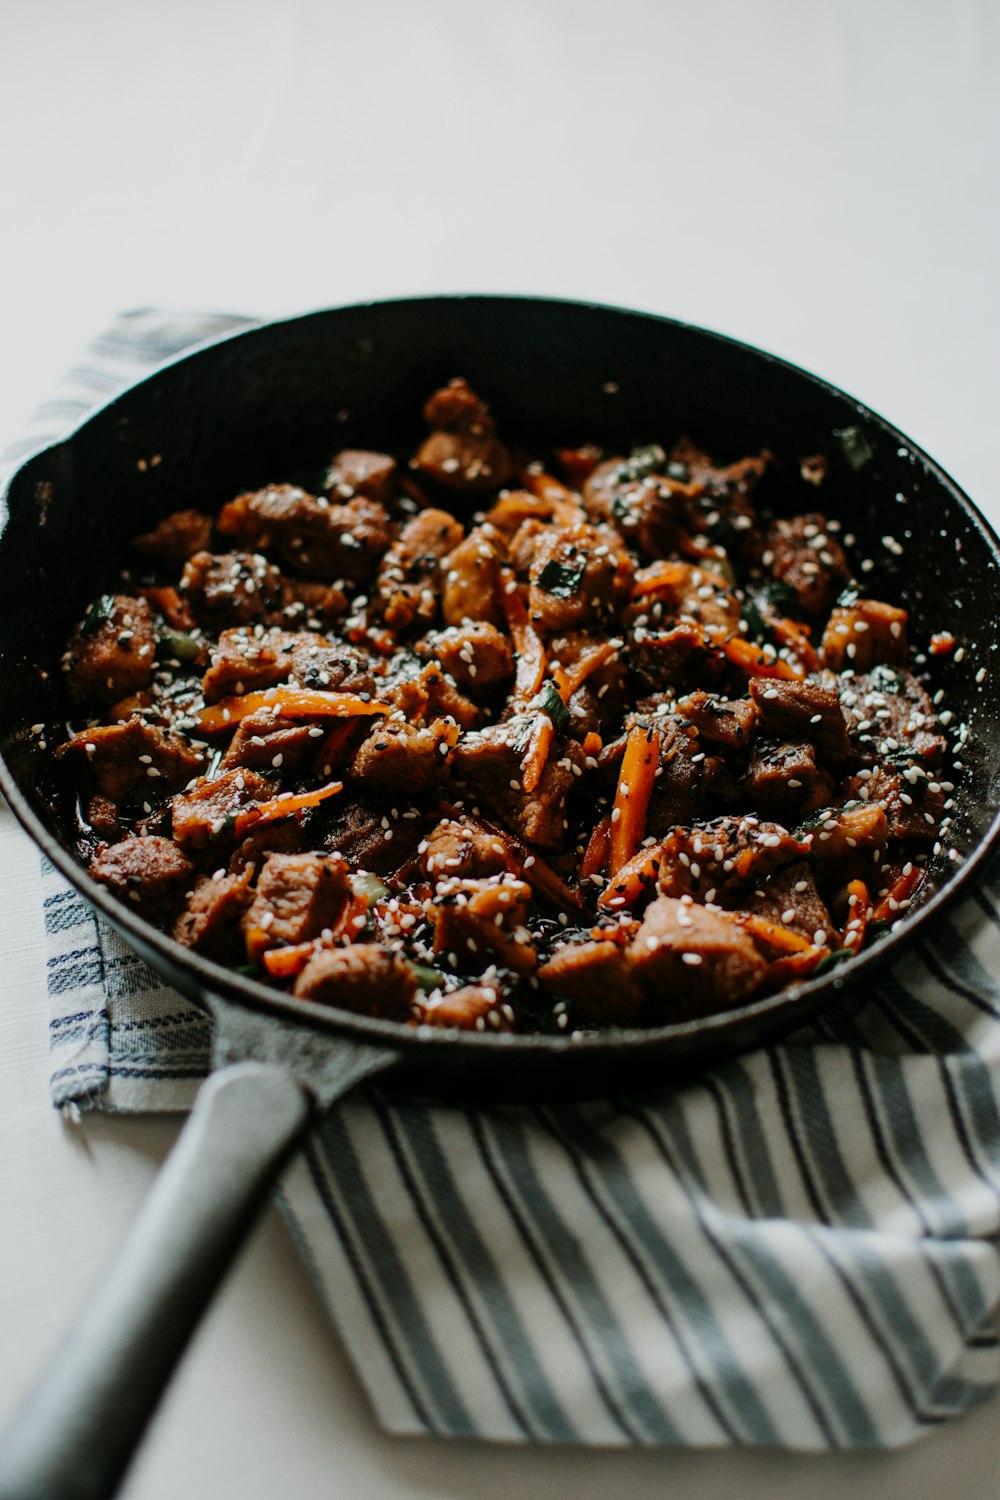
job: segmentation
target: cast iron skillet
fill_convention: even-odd
[[[895,955],[982,865],[1000,832],[1000,697],[975,683],[979,668],[992,662],[1000,543],[969,500],[929,458],[888,424],[838,390],[767,354],[695,327],[612,308],[527,298],[443,297],[335,309],[240,332],[180,357],[97,411],[63,441],[29,458],[8,484],[9,522],[0,542],[0,790],[43,851],[160,974],[214,1017],[218,1065],[108,1279],[17,1420],[0,1454],[1,1500],[107,1496],[116,1486],[192,1330],[279,1173],[320,1112],[363,1078],[383,1073],[401,1087],[445,1098],[548,1101],[654,1088],[688,1077],[712,1060],[769,1040],[862,990],[852,984]],[[858,536],[855,556],[874,559],[866,591],[907,606],[915,643],[949,629],[966,648],[963,659],[931,663],[955,719],[972,727],[949,847],[938,860],[938,892],[871,951],[825,978],[700,1023],[571,1038],[425,1032],[296,1001],[184,951],[91,881],[73,855],[73,809],[29,726],[61,724],[58,660],[72,624],[125,560],[127,540],[182,504],[214,509],[238,491],[313,468],[341,446],[411,449],[420,437],[420,405],[433,388],[461,373],[491,402],[504,435],[530,450],[593,439],[613,451],[686,433],[722,459],[770,447],[780,466],[774,501],[791,512],[819,506]],[[819,494],[798,478],[801,457],[827,453],[832,471]]]

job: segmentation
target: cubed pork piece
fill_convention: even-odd
[[[794,592],[797,609],[812,618],[822,615],[831,608],[849,578],[849,571],[845,554],[836,539],[829,534],[826,518],[817,512],[786,519],[775,520],[768,527],[764,538],[763,565],[777,583]]]
[[[437,1027],[447,1027],[465,1030],[510,1030],[510,1019],[501,1007],[501,993],[495,985],[469,984],[452,991],[438,992],[417,1002],[418,1019],[422,1024]]]
[[[753,497],[771,462],[771,455],[766,450],[757,455],[747,455],[727,465],[718,463],[688,438],[682,438],[671,448],[667,465],[667,475],[689,487],[684,507],[687,526],[695,532],[717,534],[721,525],[730,544],[733,536],[749,540],[757,520]]]
[[[435,659],[455,681],[461,690],[475,699],[508,681],[514,676],[514,655],[509,639],[491,623],[471,621],[433,633],[417,643],[416,650],[422,657]]]
[[[381,618],[390,629],[398,633],[407,629],[416,622],[426,627],[436,617],[440,592],[439,567],[441,560],[462,542],[464,534],[461,525],[448,512],[428,508],[412,518],[385,553],[376,578],[374,590]]]
[[[454,968],[463,973],[479,974],[493,963],[522,975],[530,974],[537,965],[537,956],[525,925],[531,901],[531,889],[526,883],[506,874],[491,879],[439,881],[434,894],[434,951],[446,956]]]
[[[381,723],[360,746],[353,763],[351,776],[361,782],[367,792],[405,798],[418,795],[443,784],[450,772],[450,757],[459,738],[459,726],[449,719],[436,719],[424,727],[393,719]]]
[[[763,976],[766,964],[751,938],[728,914],[678,899],[660,896],[649,906],[628,952],[630,970],[646,996],[646,1020],[665,1023],[706,1015],[732,1008],[750,997]]]
[[[154,675],[156,642],[152,610],[147,600],[126,595],[104,596],[93,604],[71,638],[64,662],[68,695],[73,703],[111,704],[148,687]]]
[[[397,472],[397,463],[390,455],[370,450],[344,449],[331,460],[324,479],[324,489],[338,499],[348,500],[358,496],[363,496],[384,506],[388,505],[393,497]]]
[[[610,619],[615,604],[626,598],[632,566],[614,532],[581,524],[576,526],[542,527],[534,539],[529,570],[529,614],[539,628],[545,632],[565,630]]]
[[[321,838],[323,848],[342,854],[352,869],[368,871],[380,875],[389,875],[418,856],[418,847],[427,832],[423,818],[405,816],[404,812],[415,811],[404,804],[396,809],[400,816],[395,817],[390,806],[385,812],[370,809],[353,798],[339,805],[339,799],[332,799],[323,806],[331,809],[329,825]]]
[[[660,891],[666,895],[679,897],[687,894],[728,907],[734,906],[751,890],[775,870],[808,852],[809,844],[794,836],[781,824],[749,814],[741,816],[722,816],[698,828],[677,828],[659,846],[660,867],[658,881]]]
[[[683,502],[688,493],[688,487],[657,472],[638,476],[634,465],[626,458],[612,458],[597,465],[583,483],[583,497],[587,513],[592,520],[613,526],[630,546],[652,558],[660,558],[672,551],[676,542],[678,520],[683,514]],[[666,467],[667,460],[664,454],[662,468]]]
[[[737,752],[747,749],[752,741],[757,726],[758,710],[750,699],[731,699],[699,690],[678,699],[676,706],[677,713],[697,728],[700,740],[728,752]]]
[[[451,878],[479,878],[502,874],[507,868],[508,858],[506,849],[500,838],[481,829],[462,818],[442,820],[427,837],[423,858],[423,868],[431,879]]]
[[[231,844],[236,836],[236,819],[242,810],[271,799],[276,794],[274,785],[253,770],[239,768],[226,771],[212,779],[202,778],[189,790],[174,797],[172,803],[173,837],[186,848],[201,849],[214,842]]]
[[[175,791],[201,772],[205,754],[182,737],[146,722],[136,714],[123,723],[92,728],[76,734],[57,750],[57,756],[70,762],[76,772],[93,781],[102,795],[119,804],[136,794],[139,800],[157,800],[162,794]]]
[[[222,762],[225,768],[248,767],[265,773],[271,770],[280,770],[284,775],[317,761],[329,729],[309,720],[283,718],[265,709],[249,715],[240,720]]]
[[[946,742],[929,696],[912,674],[898,667],[878,666],[869,674],[859,674],[841,684],[840,695],[855,750],[866,765],[887,756],[897,761],[908,757],[912,762],[927,768],[939,766],[946,750]]]
[[[445,489],[475,493],[497,490],[509,481],[513,470],[509,454],[497,437],[494,423],[485,404],[463,379],[455,379],[432,395],[423,408],[430,435],[422,444],[413,462],[416,471]]]
[[[281,575],[261,554],[242,552],[215,554],[203,551],[193,555],[184,566],[180,587],[194,616],[199,624],[210,630],[242,624],[250,624],[265,619],[281,601]]]
[[[343,503],[332,503],[326,496],[316,497],[297,486],[271,485],[255,492],[246,492],[224,506],[218,518],[218,532],[254,549],[274,549],[290,570],[304,577],[331,581],[343,578],[357,584],[365,580],[392,540],[393,528],[383,505],[362,495]]]
[[[240,965],[244,958],[244,946],[240,922],[253,896],[249,886],[252,870],[245,868],[241,873],[228,874],[221,870],[198,880],[182,911],[173,923],[172,936],[176,942],[224,965]]]
[[[631,965],[626,950],[610,940],[561,945],[537,972],[538,982],[556,996],[572,1001],[574,1017],[585,1023],[628,1027],[638,1021],[646,1003],[645,991]]]
[[[537,715],[522,713],[502,723],[462,735],[452,757],[453,773],[469,783],[521,837],[546,849],[561,848],[564,840],[566,798],[575,781],[574,766],[582,771],[583,757],[578,745],[568,743],[551,752],[545,764],[538,786],[530,793],[523,791],[521,763],[531,746]]]
[[[667,630],[651,630],[644,626],[635,625],[627,634],[627,658],[641,692],[646,693],[674,689],[683,692],[715,682],[720,678],[725,667],[725,659],[713,645],[701,626],[693,623],[684,623]]]
[[[212,517],[194,509],[185,509],[169,514],[153,530],[136,538],[133,545],[138,551],[164,568],[179,568],[196,553],[210,550],[213,525]]]
[[[795,822],[804,814],[824,805],[829,801],[834,789],[833,777],[818,763],[816,747],[807,741],[780,742],[768,739],[758,739],[752,754],[744,786],[745,800],[766,815]]]
[[[837,672],[852,668],[859,672],[865,672],[880,664],[901,664],[908,659],[906,628],[908,615],[905,610],[879,601],[859,598],[852,603],[837,606],[831,613],[822,639],[822,658],[824,665]]]
[[[718,570],[673,559],[668,563],[656,563],[636,575],[633,599],[623,618],[626,623],[658,631],[677,623],[698,626],[709,636],[724,639],[739,631],[743,607],[727,586],[725,578]]]
[[[888,823],[885,811],[879,802],[872,800],[831,807],[817,814],[799,830],[799,836],[811,838],[810,851],[813,858],[821,862],[841,859],[853,851],[878,849],[884,846],[889,836]]]
[[[817,888],[811,864],[806,860],[797,860],[775,871],[758,885],[743,904],[741,910],[788,929],[812,944],[836,946],[836,933],[827,908]],[[756,941],[766,949],[769,957],[778,957],[785,950],[772,946],[755,934]]]
[[[903,841],[932,842],[938,838],[947,792],[934,773],[918,763],[905,768],[877,767],[868,775],[852,778],[844,789],[848,794],[882,810],[886,819],[888,838]]]
[[[347,863],[337,855],[301,854],[271,854],[263,865],[251,904],[241,920],[248,961],[257,962],[268,949],[303,943],[319,937],[336,926],[350,898],[350,883]]]
[[[749,695],[759,711],[761,733],[773,739],[790,741],[805,740],[817,746],[823,753],[824,760],[839,763],[848,759],[851,751],[846,722],[836,688],[809,681],[785,681],[764,677],[754,677],[749,684]]]
[[[320,948],[310,959],[295,981],[294,994],[299,998],[361,1014],[394,1021],[406,1021],[411,1019],[417,992],[417,981],[413,969],[400,954],[375,944],[351,944],[341,948]]]
[[[501,564],[503,560],[502,547],[498,538],[484,527],[476,527],[444,557],[440,565],[442,578],[441,611],[446,625],[460,625],[466,620],[487,622],[499,628],[503,623]]]
[[[91,877],[108,887],[118,897],[137,907],[141,915],[151,920],[161,919],[189,883],[193,873],[193,866],[173,840],[158,836],[130,836],[107,848],[100,848],[88,867]]]

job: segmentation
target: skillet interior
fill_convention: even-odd
[[[241,333],[174,362],[93,415],[64,442],[29,461],[10,483],[10,521],[0,544],[1,789],[50,857],[174,985],[198,1001],[213,992],[326,1029],[401,1045],[423,1088],[478,1097],[551,1097],[650,1086],[722,1053],[746,1048],[802,1022],[895,952],[915,928],[971,875],[995,840],[1000,793],[1000,697],[993,690],[1000,549],[993,533],[950,479],[900,434],[844,394],[757,350],[676,322],[613,309],[523,298],[434,298],[327,311]],[[972,732],[950,841],[960,858],[939,861],[940,892],[870,952],[829,977],[709,1021],[580,1039],[415,1033],[405,1027],[308,1007],[184,952],[89,881],[73,857],[73,810],[29,726],[59,723],[58,658],[72,624],[125,560],[127,540],[182,504],[214,509],[239,490],[316,467],[340,445],[411,448],[420,436],[420,403],[433,388],[460,372],[490,401],[504,436],[530,449],[593,440],[615,451],[686,433],[723,460],[768,446],[784,477],[771,501],[792,510],[818,504],[859,538],[853,557],[871,556],[870,593],[906,605],[916,643],[947,628],[966,646],[963,660],[931,660],[932,687],[942,687],[955,724],[967,720]],[[797,479],[799,458],[819,451],[832,458],[831,472],[821,491],[804,493]],[[861,427],[872,457],[859,471],[850,467],[837,432]]]

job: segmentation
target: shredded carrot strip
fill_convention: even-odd
[[[281,716],[289,718],[332,717],[344,718],[389,713],[391,706],[352,694],[277,687],[227,699],[200,711],[197,716],[200,729],[208,733],[224,730],[233,726],[242,719],[264,708],[276,709]]]
[[[956,646],[956,639],[951,632],[945,631],[932,635],[929,644],[929,650],[932,655],[938,656],[950,654]]]
[[[628,733],[612,814],[609,869],[613,877],[632,857],[644,837],[646,814],[660,755],[661,740],[657,731],[639,725]]]
[[[599,821],[592,833],[578,869],[579,880],[589,879],[592,875],[603,873],[609,853],[611,823],[610,814],[606,814]]]
[[[925,875],[924,869],[911,864],[910,869],[895,881],[884,898],[873,908],[872,921],[884,921],[894,919],[903,903],[908,901]]]
[[[529,748],[521,764],[523,790],[528,793],[534,792],[539,785],[554,738],[554,727],[548,714],[540,713],[537,717],[536,725]]]
[[[595,757],[599,754],[603,747],[603,741],[601,735],[594,731],[590,731],[585,736],[582,744],[582,748],[585,755],[589,757]]]
[[[781,989],[788,981],[807,977],[829,951],[827,948],[810,945],[803,950],[784,954],[770,963],[765,974],[764,986],[768,989]]]
[[[546,656],[543,644],[530,619],[522,596],[516,587],[512,587],[513,573],[505,573],[502,583],[502,603],[516,655],[516,668],[514,698],[523,705],[530,701],[540,689],[546,670]]]
[[[795,666],[783,658],[770,658],[758,646],[742,637],[735,636],[722,643],[721,650],[728,660],[751,676],[760,676],[778,678],[785,680],[801,680],[806,674],[804,668]]]
[[[237,836],[260,824],[278,820],[297,812],[310,808],[341,791],[343,782],[335,782],[312,791],[296,795],[284,795],[259,804],[249,806],[236,813],[234,829]]]
[[[526,470],[520,475],[521,481],[526,489],[552,507],[552,513],[555,518],[567,524],[577,524],[586,519],[585,513],[574,492],[549,473]]]
[[[286,947],[267,949],[261,956],[261,961],[268,974],[276,978],[287,978],[298,974],[304,968],[318,946],[315,940]],[[262,929],[257,928],[254,933],[261,933]]]
[[[656,592],[662,589],[673,589],[684,585],[689,579],[691,570],[687,564],[666,560],[661,560],[635,573],[632,588],[632,596],[637,597]]]
[[[331,767],[334,761],[349,743],[356,727],[356,721],[352,718],[342,720],[335,725],[321,742],[319,750],[314,758],[314,763],[318,768]],[[329,774],[328,770],[323,774]]]
[[[733,919],[754,937],[786,953],[802,952],[814,946],[810,941],[799,934],[784,926],[759,916],[748,914],[738,914]]]
[[[855,880],[848,883],[847,890],[850,902],[848,919],[843,932],[840,946],[858,952],[863,945],[869,920],[869,894],[866,884],[860,880]]]
[[[503,845],[510,871],[528,883],[535,895],[557,910],[578,912],[584,908],[584,901],[579,893],[571,889],[542,857],[527,846],[508,830],[492,823],[480,816],[461,810],[452,804],[441,803],[438,808],[446,817],[457,818],[462,817],[471,825],[493,836]]]
[[[611,643],[606,641],[601,643],[582,654],[572,667],[563,670],[558,674],[562,681],[556,684],[564,703],[568,703],[569,699],[594,671],[598,669],[613,657],[616,649]]]
[[[774,618],[768,621],[772,632],[780,645],[788,647],[800,661],[807,672],[817,671],[821,664],[820,657],[808,637],[807,628],[788,618]]]
[[[617,909],[631,905],[654,887],[663,857],[662,845],[653,845],[638,850],[617,872],[597,902],[600,907]]]

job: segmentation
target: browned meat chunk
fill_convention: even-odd
[[[683,561],[672,561],[667,565],[657,564],[636,576],[633,601],[624,617],[627,623],[659,630],[672,623],[690,624],[700,627],[711,636],[728,637],[739,630],[742,606],[729,590],[721,573],[709,567],[699,567]]]
[[[197,552],[210,550],[213,525],[211,517],[194,509],[186,509],[168,515],[150,532],[136,538],[133,544],[137,550],[165,567],[180,567]]]
[[[663,894],[671,896],[689,895],[727,907],[733,906],[775,870],[808,852],[808,844],[793,836],[781,824],[762,820],[753,814],[740,817],[725,816],[695,829],[678,828],[660,846],[659,888]]]
[[[400,633],[416,621],[426,624],[434,619],[438,605],[438,570],[440,561],[461,543],[464,535],[461,525],[448,512],[428,508],[409,521],[385,554],[376,579],[375,588],[382,619],[389,628]]]
[[[438,1027],[451,1027],[466,1030],[485,1030],[488,1023],[491,1029],[509,1029],[510,1021],[501,1008],[501,996],[498,987],[477,984],[464,986],[456,990],[438,993],[419,1003],[418,1018],[423,1024]]]
[[[182,845],[195,849],[203,848],[213,841],[232,841],[236,816],[242,810],[254,804],[267,801],[274,795],[275,789],[270,782],[252,770],[234,769],[225,772],[213,779],[201,778],[191,790],[173,798],[173,836]]]
[[[809,617],[820,616],[830,609],[849,577],[846,557],[838,542],[829,534],[826,518],[817,512],[771,523],[766,532],[762,562],[776,582],[794,591],[798,608]]]
[[[749,896],[742,909],[792,931],[812,944],[834,944],[835,932],[829,913],[818,891],[810,864],[805,860],[798,860],[776,871],[756,890]],[[771,956],[779,956],[780,950],[775,949]]]
[[[296,980],[294,991],[296,997],[378,1018],[399,1021],[410,1019],[417,990],[417,982],[412,968],[401,955],[375,944],[355,944],[340,948],[319,950],[309,961]]]
[[[646,825],[649,836],[661,838],[673,827],[689,822],[701,811],[706,799],[723,790],[720,778],[726,771],[725,763],[720,757],[709,755],[701,748],[697,733],[689,727],[685,729],[674,717],[658,716],[647,721],[659,737],[661,749],[653,790],[648,807]]]
[[[735,531],[738,536],[748,536],[757,518],[752,498],[771,461],[771,455],[767,451],[740,459],[728,465],[719,465],[704,451],[684,437],[671,450],[667,467],[668,476],[689,486],[689,496],[685,505],[687,523],[694,531],[715,533],[723,522],[728,535]]]
[[[647,1019],[665,1022],[686,1019],[732,1008],[751,995],[763,976],[765,963],[751,939],[729,915],[691,903],[660,896],[649,906],[629,951],[630,970],[647,996]]]
[[[237,875],[249,867],[259,869],[269,854],[276,853],[288,854],[301,852],[306,848],[311,836],[308,830],[294,818],[285,818],[264,825],[255,829],[238,843],[229,860],[228,870]]]
[[[395,674],[390,687],[380,684],[378,689],[380,701],[389,703],[411,723],[422,722],[435,717],[451,717],[464,729],[475,728],[480,722],[479,710],[453,683],[436,660],[432,660],[417,671],[417,663],[411,655],[403,661],[401,673]]]
[[[421,446],[412,465],[417,471],[447,489],[474,492],[496,490],[508,481],[512,473],[511,457],[496,436],[495,426],[486,406],[463,379],[454,379],[430,398],[424,408],[424,416],[431,433]]]
[[[443,784],[450,772],[450,756],[459,738],[458,725],[446,719],[436,719],[425,728],[390,718],[378,726],[359,748],[352,767],[352,776],[363,783],[366,790],[377,794],[396,795],[403,799],[418,795]]]
[[[640,687],[648,692],[659,692],[669,688],[683,689],[717,680],[724,669],[725,659],[712,646],[699,625],[681,624],[670,630],[659,632],[636,626],[630,634],[628,660]]]
[[[580,944],[567,944],[557,949],[549,961],[537,970],[538,981],[559,995],[573,1002],[575,1016],[586,1023],[627,1026],[638,1021],[645,1004],[645,993],[630,963],[627,951],[612,941],[591,941]]]
[[[389,455],[373,451],[344,449],[332,459],[324,480],[324,488],[340,499],[350,499],[360,495],[385,506],[392,500],[397,470],[396,461]]]
[[[878,766],[868,777],[859,776],[850,780],[845,789],[848,793],[884,811],[888,838],[904,841],[932,841],[937,838],[946,798],[946,788],[934,778],[935,773],[926,771],[920,764],[898,771]]]
[[[929,697],[920,684],[910,673],[899,668],[880,666],[841,685],[841,699],[853,743],[862,759],[869,762],[877,757],[891,756],[898,759],[900,752],[930,767],[939,765],[947,747]]]
[[[153,678],[156,643],[151,606],[145,599],[122,595],[104,596],[90,607],[84,620],[72,636],[64,662],[69,696],[75,704],[90,702],[109,704],[147,687]]]
[[[240,721],[222,762],[225,767],[250,767],[261,771],[280,770],[285,774],[312,762],[318,762],[320,752],[329,731],[310,721],[292,720],[263,710],[246,717]]]
[[[416,857],[426,829],[420,819],[402,814],[398,818],[372,811],[357,801],[352,801],[336,808],[332,825],[322,838],[323,847],[343,855],[353,869],[365,870],[381,875],[390,874]]]
[[[304,576],[332,580],[343,578],[356,583],[366,579],[392,539],[392,527],[384,506],[361,495],[345,503],[332,503],[325,497],[316,497],[293,485],[270,485],[261,490],[240,495],[221,509],[218,522],[219,532],[255,549],[275,549],[289,569]]]
[[[675,545],[678,519],[683,515],[683,502],[689,492],[686,486],[668,478],[661,472],[638,476],[635,467],[628,459],[614,458],[599,464],[584,482],[583,493],[587,513],[594,520],[612,525],[628,544],[652,558],[659,558],[669,553]],[[666,467],[666,456],[662,455],[662,469]]]
[[[188,884],[193,872],[190,862],[172,840],[157,836],[143,837],[130,836],[108,848],[99,850],[89,866],[89,874],[96,880],[107,886],[118,897],[135,905],[143,916],[156,920]]]
[[[512,678],[514,674],[514,655],[509,639],[492,624],[472,621],[433,633],[417,644],[416,650],[421,656],[435,658],[461,689],[475,696],[486,693]]]
[[[761,739],[755,747],[744,787],[746,799],[766,815],[796,821],[802,814],[824,805],[830,800],[834,786],[833,778],[817,763],[816,747],[808,742],[779,742]]]
[[[850,754],[847,725],[836,689],[808,681],[785,681],[756,676],[749,682],[749,693],[760,714],[761,733],[780,740],[806,740],[817,746],[834,763],[846,760]]]
[[[268,949],[307,942],[334,928],[342,914],[350,895],[350,881],[346,862],[336,855],[302,854],[270,854],[261,871],[252,903],[241,920],[248,960],[256,963]]]
[[[244,949],[240,921],[253,896],[249,886],[251,871],[246,868],[241,874],[215,875],[199,879],[187,901],[186,906],[175,921],[171,934],[175,941],[222,964],[237,965],[243,962]]]
[[[123,802],[137,791],[141,797],[155,797],[162,793],[175,791],[200,772],[204,762],[203,752],[191,746],[186,739],[147,723],[138,716],[132,716],[125,723],[93,728],[77,734],[57,751],[58,757],[69,757],[78,770],[85,770],[105,797],[116,803]]]
[[[346,613],[349,605],[348,595],[339,587],[312,580],[283,578],[280,613],[282,622],[292,625],[304,622],[317,629],[320,624],[338,619]]]
[[[502,874],[507,868],[507,853],[500,838],[487,833],[464,819],[444,819],[427,837],[423,857],[423,865],[428,876],[434,878],[480,878]]]
[[[180,587],[197,622],[209,629],[252,623],[263,619],[281,600],[281,579],[278,571],[260,554],[240,553],[214,554],[199,552],[190,558],[183,571]]]
[[[483,527],[476,527],[441,562],[443,581],[441,604],[443,618],[448,625],[458,625],[467,620],[488,622],[500,628],[504,621],[501,597],[501,570],[502,555],[497,540]]]
[[[524,839],[548,849],[561,847],[564,839],[566,798],[575,780],[573,767],[582,768],[582,757],[578,746],[565,745],[562,756],[550,754],[535,792],[527,793],[523,790],[521,764],[531,745],[536,715],[518,715],[502,723],[462,735],[453,755],[453,772],[465,779]]]
[[[820,861],[843,858],[853,850],[881,848],[888,839],[888,824],[885,811],[877,801],[866,801],[826,809],[809,822],[801,832],[811,836],[811,855]]]
[[[434,899],[434,952],[446,955],[453,967],[464,973],[480,973],[493,963],[522,975],[531,973],[537,965],[537,957],[525,925],[531,901],[531,887],[510,875],[504,875],[491,879],[446,881],[438,883]]]
[[[754,735],[758,715],[755,703],[746,699],[730,699],[713,695],[702,690],[698,690],[678,700],[676,707],[678,714],[695,726],[701,739],[726,751],[738,752],[748,747]]]
[[[822,656],[824,664],[837,672],[850,667],[862,673],[879,664],[900,664],[906,661],[908,654],[906,631],[907,611],[876,600],[857,599],[853,604],[836,607],[831,614],[822,639]]]
[[[613,534],[585,525],[542,528],[534,539],[530,565],[529,611],[533,620],[544,631],[564,630],[610,618],[615,603],[626,593],[632,569],[631,564]]]
[[[86,821],[93,832],[99,839],[108,843],[114,843],[121,839],[124,834],[116,804],[100,794],[94,794],[87,801]]]
[[[222,631],[211,655],[211,663],[203,678],[202,689],[206,703],[211,704],[231,696],[265,689],[284,681],[292,672],[292,659],[284,647],[285,633],[274,631],[257,633],[245,626]]]

